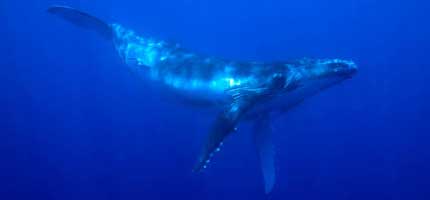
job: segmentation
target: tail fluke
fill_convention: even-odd
[[[113,32],[111,26],[103,21],[97,18],[86,13],[70,7],[64,6],[52,6],[47,9],[47,12],[60,17],[73,24],[79,27],[97,32],[99,34],[103,37],[109,40],[113,38]]]

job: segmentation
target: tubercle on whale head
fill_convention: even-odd
[[[350,60],[334,59],[324,59],[322,60],[317,60],[313,66],[313,70],[310,71],[314,72],[315,76],[324,78],[325,77],[329,77],[333,76],[338,77],[343,79],[347,79],[350,78],[356,74],[358,70],[357,66],[354,62]]]
[[[311,80],[329,78],[334,78],[338,80],[343,80],[348,79],[352,77],[356,74],[358,70],[357,66],[354,62],[350,60],[336,59],[302,59],[292,65],[287,65],[290,71],[294,71],[295,73],[294,79],[303,80]]]

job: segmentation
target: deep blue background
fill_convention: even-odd
[[[270,199],[430,199],[430,89],[429,85],[430,71],[429,53],[430,49],[429,3],[416,1],[382,0],[309,0],[293,1],[271,0],[261,1],[231,0],[151,0],[101,0],[23,1],[1,0],[0,7],[0,199],[218,199],[265,199],[258,163],[247,126],[243,126],[238,134],[229,139],[208,170],[201,175],[193,174],[191,168],[213,116],[160,98],[145,87],[140,80],[125,67],[110,44],[91,32],[81,30],[47,14],[44,10],[52,3],[62,3],[85,10],[108,21],[118,22],[139,32],[178,42],[198,52],[240,60],[282,60],[305,57],[354,59],[361,69],[356,77],[309,99],[274,123],[277,150],[278,182]]]

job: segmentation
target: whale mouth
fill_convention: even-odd
[[[348,71],[344,73],[348,74],[346,76],[347,79],[350,79],[358,73],[358,69],[356,65],[354,63],[353,65],[349,65],[351,66],[345,71]]]
[[[348,79],[352,78],[358,71],[357,67],[350,67],[348,68],[339,70],[335,70],[336,75]]]
[[[339,60],[335,60],[334,62],[329,65],[335,66],[334,67],[333,71],[335,75],[349,79],[353,77],[358,71],[358,67],[357,66],[353,61]]]

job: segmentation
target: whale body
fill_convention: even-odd
[[[217,110],[216,116],[193,170],[199,172],[206,168],[214,155],[219,150],[227,136],[236,131],[238,124],[244,121],[249,121],[254,124],[253,132],[264,180],[266,193],[271,192],[275,183],[275,165],[274,158],[275,154],[271,138],[271,131],[270,127],[271,117],[279,113],[283,113],[306,98],[315,94],[322,90],[352,77],[357,71],[357,66],[353,61],[340,59],[313,59],[305,58],[282,62],[243,62],[201,55],[188,50],[178,45],[148,37],[144,37],[137,34],[132,30],[114,22],[110,24],[79,10],[65,6],[50,6],[47,11],[52,14],[56,15],[77,26],[94,31],[107,40],[112,41],[119,55],[127,66],[137,73],[144,79],[160,86],[164,92],[175,94],[191,102],[198,103]]]

